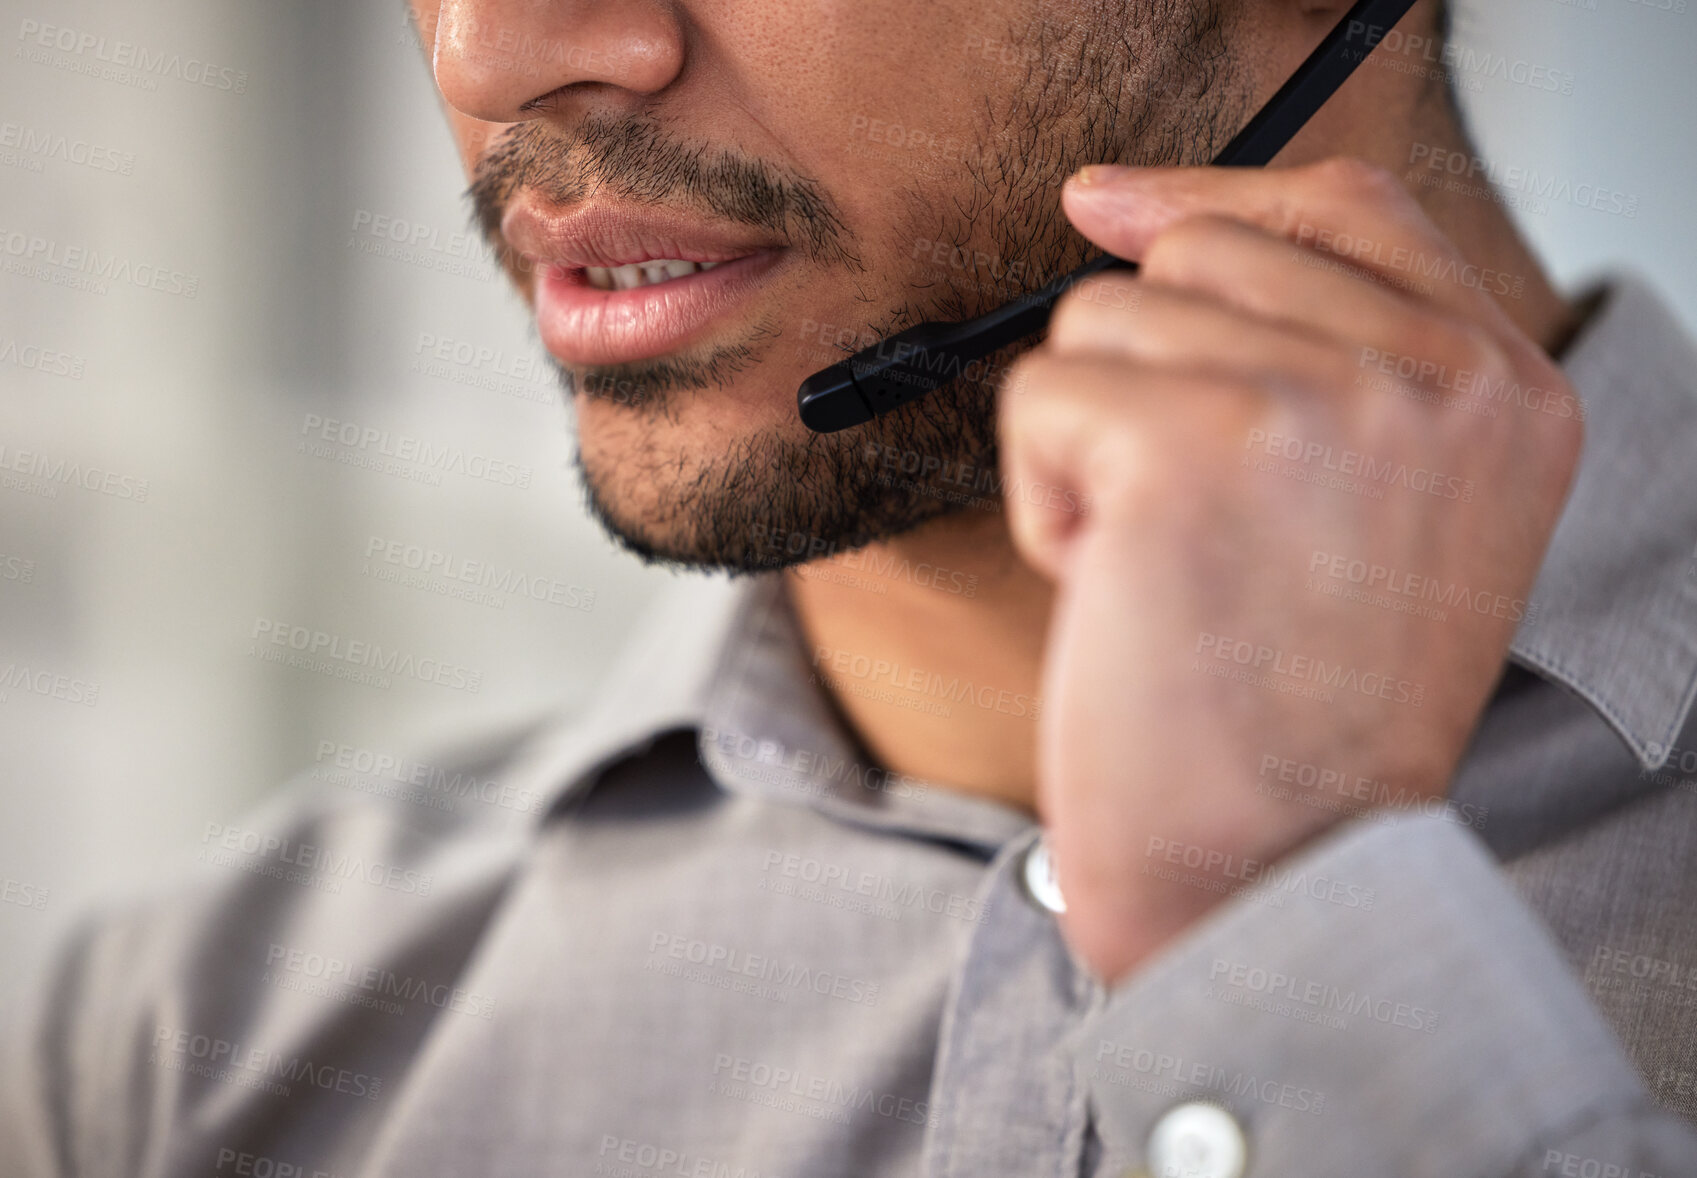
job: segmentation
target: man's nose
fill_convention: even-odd
[[[580,103],[626,112],[671,83],[683,68],[684,36],[681,18],[669,0],[442,0],[435,27],[433,67],[437,83],[448,105],[466,115],[485,122],[514,123],[537,117],[536,100],[552,95],[561,110],[575,97]]]

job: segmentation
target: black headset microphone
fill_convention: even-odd
[[[828,433],[860,424],[922,397],[997,350],[1045,329],[1058,298],[1085,277],[1113,268],[1136,270],[1136,264],[1104,253],[1038,290],[965,322],[927,322],[897,333],[807,378],[797,391],[798,411],[803,423],[815,432]],[[1411,8],[1415,0],[1359,0],[1282,87],[1214,159],[1214,166],[1264,166],[1289,142]]]

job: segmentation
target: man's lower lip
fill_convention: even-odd
[[[535,309],[542,343],[555,358],[567,364],[608,365],[654,358],[682,348],[718,320],[733,312],[754,292],[783,254],[778,250],[762,250],[716,267],[663,283],[626,290],[601,290],[589,285],[583,272],[540,266],[535,279]]]

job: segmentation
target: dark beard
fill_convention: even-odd
[[[1063,179],[1086,163],[1186,164],[1206,161],[1239,128],[1249,98],[1216,83],[1232,77],[1217,0],[1108,0],[1062,29],[1040,19],[1005,38],[1025,63],[1025,77],[1006,92],[987,95],[985,129],[958,169],[965,186],[936,191],[908,187],[891,198],[897,241],[932,243],[908,277],[909,299],[897,308],[870,309],[863,327],[816,349],[818,368],[920,321],[969,319],[1045,284],[1096,252],[1066,222],[1058,201]],[[740,572],[787,567],[899,535],[939,516],[966,510],[1000,511],[1005,488],[998,466],[995,401],[1000,375],[1034,340],[1009,348],[918,401],[852,430],[822,435],[770,429],[751,434],[693,472],[643,440],[617,454],[619,482],[664,488],[637,510],[578,445],[576,457],[590,511],[619,543],[645,560]],[[508,199],[530,185],[567,203],[604,188],[628,199],[692,204],[720,217],[779,232],[813,259],[863,274],[856,241],[817,182],[744,157],[678,144],[649,119],[585,121],[568,140],[536,123],[520,124],[480,162],[471,192],[481,227],[493,240]],[[569,394],[620,405],[630,414],[675,421],[680,401],[757,372],[782,339],[776,324],[764,324],[749,341],[690,360],[665,359],[559,373]]]

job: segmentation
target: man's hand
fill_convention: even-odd
[[[1062,928],[1077,954],[1112,982],[1230,892],[1251,887],[1266,866],[1356,809],[1442,797],[1498,675],[1571,481],[1582,438],[1582,408],[1560,371],[1494,300],[1517,280],[1469,265],[1389,174],[1340,159],[1287,170],[1089,168],[1065,190],[1065,210],[1079,230],[1109,252],[1141,263],[1141,273],[1092,279],[1061,301],[1045,344],[1016,365],[1001,396],[1001,433],[1008,486],[1059,485],[1091,505],[1080,515],[1008,495],[1011,528],[1024,556],[1058,584],[1044,677],[1038,796],[1067,906]]]

